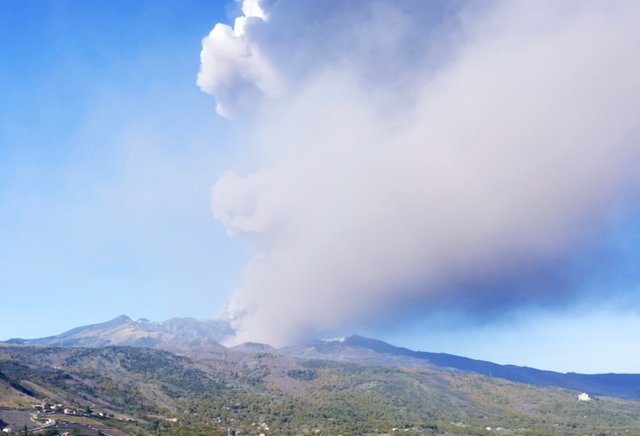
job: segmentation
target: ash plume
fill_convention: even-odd
[[[640,188],[635,162],[640,158],[640,58],[636,52],[640,42],[640,3],[633,1],[426,2],[422,1],[244,0],[243,15],[231,26],[218,23],[203,41],[198,85],[216,98],[220,115],[245,119],[255,146],[250,151],[251,171],[225,173],[213,187],[213,211],[231,235],[253,242],[256,253],[224,310],[238,328],[236,342],[248,340],[282,345],[353,323],[373,323],[426,314],[446,304],[480,317],[496,306],[506,310],[532,304],[556,304],[579,298],[594,271],[580,270],[578,281],[571,270],[571,259],[585,247],[596,252],[613,216]]]

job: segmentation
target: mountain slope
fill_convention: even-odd
[[[157,347],[157,348],[168,347],[188,348],[206,346],[217,346],[219,342],[233,333],[233,331],[227,322],[216,320],[209,320],[203,321],[190,318],[173,318],[161,323],[156,323],[143,319],[135,321],[124,314],[107,322],[79,327],[55,336],[35,339],[10,339],[5,343],[29,345],[99,347],[115,345],[128,346]]]
[[[227,368],[246,354],[276,353],[291,357],[351,362],[366,365],[393,366],[403,368],[450,369],[466,371],[526,384],[564,388],[599,395],[612,396],[640,401],[640,374],[601,374],[591,375],[572,373],[562,373],[512,365],[504,365],[443,353],[422,352],[396,346],[377,340],[354,335],[331,341],[315,341],[305,346],[286,347],[278,350],[263,344],[246,343],[229,349],[222,347],[218,342],[232,335],[234,331],[227,322],[218,320],[201,321],[189,318],[175,318],[159,323],[142,320],[135,321],[124,315],[107,322],[75,328],[59,335],[37,339],[13,339],[6,342],[13,344],[73,347],[131,346],[155,348],[186,353],[195,358],[207,359],[221,368]]]
[[[512,365],[504,365],[443,353],[422,352],[394,346],[379,340],[367,338],[356,335],[351,335],[339,340],[327,341],[317,341],[306,347],[289,347],[282,350],[286,354],[300,357],[339,360],[357,363],[389,365],[404,367],[448,368],[463,371],[467,371],[516,382],[542,386],[552,386],[600,395],[614,396],[627,399],[640,400],[640,374],[599,374],[591,375],[572,373],[562,373]]]
[[[230,370],[222,370],[205,362],[159,350],[138,347],[62,348],[0,345],[0,369],[7,386],[28,387],[33,402],[55,402],[81,410],[89,409],[113,413],[115,418],[92,418],[130,434],[226,434],[229,429],[245,434],[390,434],[396,429],[406,430],[405,434],[491,434],[487,428],[500,429],[507,434],[640,434],[640,403],[598,397],[589,402],[578,402],[576,392],[519,384],[474,374],[454,371],[367,366],[327,361],[296,359],[268,352],[248,353],[230,363]],[[286,380],[299,386],[296,390],[288,390]]]

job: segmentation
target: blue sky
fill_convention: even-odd
[[[388,31],[387,21],[397,16],[382,9],[359,14],[368,2],[314,9],[303,4],[276,2],[270,12],[271,34],[258,14],[245,11],[247,32],[225,28],[248,50],[238,59],[228,56],[221,41],[210,35],[200,88],[196,85],[203,39],[217,23],[232,23],[242,12],[240,3],[221,1],[0,1],[0,292],[2,315],[0,338],[48,336],[81,325],[104,321],[123,313],[160,321],[177,315],[211,319],[232,296],[230,308],[249,315],[244,325],[247,337],[273,322],[277,338],[294,328],[329,335],[357,331],[408,347],[558,370],[640,372],[640,354],[634,334],[640,327],[637,302],[638,219],[625,201],[636,197],[632,188],[614,202],[622,218],[580,221],[565,242],[564,219],[607,203],[600,200],[552,207],[594,187],[580,177],[548,202],[534,203],[545,225],[538,239],[529,212],[500,216],[508,241],[463,225],[453,230],[488,241],[489,250],[472,247],[471,263],[438,264],[441,252],[455,258],[458,247],[421,223],[434,212],[413,203],[382,197],[389,186],[399,192],[407,186],[393,182],[406,174],[397,171],[412,154],[362,157],[371,153],[369,133],[381,139],[398,120],[388,108],[404,107],[408,98],[423,92],[414,62],[417,50],[432,51],[433,40],[441,44],[426,69],[448,64],[446,49],[459,40],[425,35],[423,45],[410,33]],[[426,288],[436,280],[422,273],[432,265],[460,268],[466,281],[508,284],[510,291],[488,290],[486,300],[446,280],[460,305],[495,306],[506,314],[494,318],[434,311],[434,293],[406,291],[410,286]],[[471,54],[446,70],[453,83],[467,86],[465,64],[478,69],[473,50],[495,42],[476,28],[481,42],[450,51]],[[361,95],[352,81],[386,85],[400,71],[406,83],[417,83],[415,90]],[[470,204],[490,205],[476,215],[491,220],[505,198],[510,204],[524,196],[521,190],[512,195],[472,197]],[[441,99],[440,125],[447,126],[449,103],[457,111],[446,81],[434,73],[426,78],[444,89],[425,100]],[[456,27],[445,7],[431,14],[435,30]],[[372,274],[369,262],[389,262],[393,275]],[[526,263],[510,270],[513,257],[494,254],[515,249]],[[217,113],[238,113],[265,105],[266,110],[228,120]],[[467,191],[426,189],[423,194],[465,196]],[[551,287],[540,291],[530,284],[531,271],[549,272],[551,279],[536,277],[534,285]],[[359,31],[356,48],[340,43],[352,29]],[[550,174],[551,191],[562,191],[565,178]],[[403,126],[403,135],[421,137],[420,124]],[[475,108],[483,96],[465,95],[464,105]],[[397,229],[416,227],[416,244]],[[469,132],[491,126],[490,118],[469,126]],[[365,78],[337,70],[336,64],[354,71],[366,70]],[[370,27],[344,26],[342,21],[360,19]],[[474,273],[487,259],[495,261],[482,275]],[[386,107],[381,112],[362,111],[369,103]],[[435,178],[417,179],[408,184],[434,185]],[[329,31],[307,25],[314,15]],[[435,258],[421,248],[431,243],[439,253]],[[396,64],[375,59],[386,59],[384,50],[392,50]],[[457,180],[443,176],[437,182],[457,186]],[[569,278],[553,279],[574,264]],[[597,144],[585,149],[601,160]],[[349,47],[348,62],[341,61],[343,47]],[[597,170],[586,180],[607,176]],[[513,304],[518,299],[534,302],[530,305]],[[249,313],[259,303],[268,309]],[[397,11],[398,22],[412,29]],[[570,247],[556,248],[556,239]],[[443,161],[452,156],[441,150]]]
[[[246,253],[241,243],[230,241],[211,215],[209,192],[215,177],[233,158],[233,127],[215,114],[214,101],[195,86],[201,40],[215,21],[226,19],[227,8],[222,2],[135,2],[121,1],[33,2],[9,1],[0,3],[0,76],[3,82],[0,103],[0,281],[4,312],[0,337],[49,335],[77,325],[104,320],[125,312],[131,316],[163,319],[173,316],[213,317],[239,276]]]

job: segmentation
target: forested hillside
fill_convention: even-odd
[[[62,348],[3,345],[0,349],[0,406],[6,409],[30,409],[44,402],[59,404],[97,423],[131,434],[227,434],[228,429],[244,434],[318,433],[323,434],[385,434],[401,430],[406,434],[492,434],[495,430],[508,434],[611,434],[640,432],[640,403],[600,397],[584,402],[578,401],[577,392],[551,388],[540,388],[454,370],[414,369],[356,364],[327,360],[290,358],[273,352],[239,352],[222,354],[217,350],[187,357],[160,350],[128,347],[84,348]],[[58,420],[80,418],[58,413]]]

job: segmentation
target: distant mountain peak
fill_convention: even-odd
[[[219,320],[206,320],[202,321],[191,318],[175,318],[159,323],[142,318],[135,321],[128,316],[123,314],[106,322],[78,327],[54,336],[34,339],[22,339],[18,338],[10,339],[8,343],[58,346],[85,347],[99,347],[113,345],[152,347],[169,347],[188,348],[196,346],[216,346],[223,340],[233,334],[233,330],[230,325]]]
[[[346,341],[351,335],[347,335],[343,336],[334,338],[327,339],[323,339],[322,342],[327,343],[342,343]]]
[[[340,345],[352,347],[357,347],[370,349],[378,352],[395,354],[409,352],[410,350],[400,347],[398,347],[377,339],[368,338],[357,334],[350,334],[337,338],[321,341],[323,343],[327,345]]]
[[[121,324],[133,322],[133,318],[132,320],[128,315],[123,314],[113,318],[113,319],[102,324],[116,325]],[[101,324],[97,324],[95,325],[99,325]]]
[[[236,350],[251,352],[275,352],[276,350],[275,348],[267,344],[260,343],[254,342],[245,342],[240,344],[233,347],[232,348]]]

